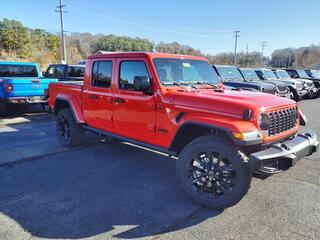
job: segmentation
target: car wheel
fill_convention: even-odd
[[[56,127],[57,133],[59,140],[62,144],[63,145],[67,147],[73,147],[81,145],[83,143],[84,135],[84,131],[81,125],[77,124],[70,109],[61,109],[57,115],[56,123]]]
[[[197,138],[184,147],[177,161],[176,167],[178,179],[186,193],[195,201],[206,207],[217,209],[222,209],[233,206],[241,200],[248,191],[251,181],[251,175],[248,167],[238,149],[228,140],[220,137],[208,135]]]
[[[8,107],[7,103],[3,102],[0,102],[0,116],[6,116],[8,112]]]

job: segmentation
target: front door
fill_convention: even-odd
[[[99,129],[109,131],[112,127],[112,118],[113,112],[112,95],[111,84],[113,65],[113,60],[100,60],[92,62],[92,73],[88,74],[91,76],[85,76],[91,79],[84,86],[82,95],[83,111],[84,116],[87,124],[92,127]]]
[[[118,91],[114,95],[114,124],[119,134],[129,138],[133,138],[141,141],[151,139],[155,137],[155,120],[156,116],[155,105],[155,99],[153,95],[147,95],[142,92],[134,90],[134,76],[147,76],[150,80],[150,76],[145,59],[120,59],[117,65],[119,65],[118,72]]]

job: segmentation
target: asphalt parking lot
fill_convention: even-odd
[[[70,149],[63,148],[56,139],[54,117],[40,112],[38,108],[19,111],[0,121],[0,240],[8,239],[67,238],[77,239],[82,238],[99,239],[120,238],[124,239],[139,238],[164,239],[320,239],[320,169],[319,152],[298,162],[296,166],[288,171],[263,180],[254,179],[250,191],[242,201],[234,207],[221,211],[208,210],[192,203],[182,191],[176,180],[175,173],[175,162],[167,157],[117,142],[110,142],[90,134],[86,136],[86,145],[80,148]],[[308,118],[308,127],[315,130],[320,136],[320,99],[302,101],[299,105]]]

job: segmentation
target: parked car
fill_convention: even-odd
[[[50,64],[47,69],[43,74],[45,77],[50,78],[55,78],[59,80],[60,81],[83,81],[85,66],[80,64],[76,65],[60,64]]]
[[[238,68],[234,66],[222,65],[213,65],[213,67],[217,73],[220,77],[224,85],[235,88],[252,91],[259,91],[272,94],[276,94],[278,92],[277,91],[276,87],[272,84],[265,83],[260,81],[249,81],[244,79]]]
[[[284,69],[287,71],[291,78],[298,79],[304,79],[311,80],[316,88],[319,94],[320,88],[320,79],[316,79],[309,76],[308,75],[304,70],[287,69]]]
[[[40,104],[43,106],[48,102],[44,95],[44,91],[48,88],[48,84],[51,82],[56,82],[58,79],[53,79],[43,78],[41,74],[38,66],[36,63],[24,62],[0,62],[0,114],[2,115],[6,114],[8,110],[8,106],[15,104]]]
[[[277,92],[280,97],[284,97],[293,99],[293,94],[290,90],[287,84],[281,81],[279,81],[272,71],[273,70],[271,70],[267,68],[256,68],[252,70],[254,70],[260,79],[260,80],[265,81],[269,83],[271,83],[275,85],[277,89]]]
[[[302,86],[303,90],[299,93],[298,91],[294,92],[295,96],[295,98],[301,99],[305,97],[310,98],[316,96],[318,90],[316,88],[311,80],[294,78],[291,78],[287,71],[280,69],[276,69],[278,70],[273,70],[275,75],[279,78],[278,79],[287,81],[289,80],[299,82],[303,85]],[[296,84],[291,87],[296,89],[298,85]]]
[[[320,70],[305,70],[305,71],[309,77],[313,79],[320,80]]]
[[[316,133],[310,130],[297,133],[301,125],[305,125],[305,117],[299,109],[295,101],[257,92],[226,90],[207,60],[202,57],[156,53],[112,53],[89,56],[86,66],[84,83],[72,84],[64,82],[50,84],[49,89],[50,94],[49,103],[55,114],[58,140],[66,147],[73,147],[82,144],[85,130],[168,154],[176,161],[177,176],[185,192],[194,200],[206,206],[220,209],[232,206],[241,200],[249,189],[252,171],[258,174],[273,174],[289,169],[299,160],[315,152],[319,145]]]

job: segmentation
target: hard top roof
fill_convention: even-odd
[[[156,52],[110,52],[100,51],[95,54],[88,57],[88,59],[107,58],[131,58],[148,57],[152,59],[153,58],[178,58],[185,59],[202,60],[207,61],[207,59],[203,57],[197,56],[186,55],[178,54],[158,53]]]

